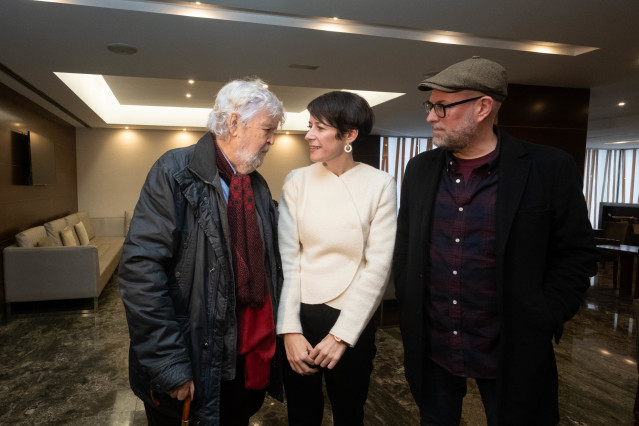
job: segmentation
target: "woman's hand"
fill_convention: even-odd
[[[299,333],[290,333],[284,335],[284,341],[287,358],[293,371],[301,375],[308,375],[315,374],[318,370],[314,366],[314,359],[309,356],[313,348],[304,336]]]
[[[334,368],[341,358],[347,347],[345,343],[337,340],[335,336],[329,333],[310,353],[310,357],[314,360],[315,365],[330,369]]]

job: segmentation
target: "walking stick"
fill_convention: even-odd
[[[190,407],[191,401],[191,397],[189,394],[184,401],[183,408],[181,426],[189,426]]]

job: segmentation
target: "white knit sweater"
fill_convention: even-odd
[[[396,183],[391,175],[361,163],[337,177],[319,162],[310,166],[292,171],[285,180],[279,207],[279,243],[284,275],[284,282],[278,311],[277,334],[302,333],[300,321],[300,303],[315,304],[324,303],[342,311],[331,333],[354,346],[362,331],[371,318],[383,295],[389,276],[396,229]]]

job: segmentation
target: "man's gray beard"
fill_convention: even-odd
[[[470,145],[472,138],[477,134],[477,125],[471,121],[470,117],[467,116],[462,123],[460,128],[449,130],[441,136],[433,136],[433,144],[446,150],[456,153],[464,150]]]
[[[262,165],[264,159],[266,154],[260,151],[257,153],[252,155],[244,151],[240,151],[237,155],[238,156],[243,167],[246,171],[246,174],[250,173],[254,171]]]

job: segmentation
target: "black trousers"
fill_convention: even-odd
[[[461,419],[463,397],[467,394],[467,378],[455,376],[426,356],[424,363],[424,395],[422,401],[417,401],[420,411],[420,426],[459,426]],[[488,426],[498,426],[496,379],[475,379],[479,389],[486,414]]]
[[[363,408],[367,398],[370,377],[373,367],[373,359],[376,353],[375,338],[376,327],[372,320],[366,327],[354,348],[347,348],[341,359],[332,370],[320,368],[317,374],[303,377],[292,370],[289,363],[285,361],[284,376],[284,383],[286,394],[289,425],[296,426],[321,426],[324,409],[324,399],[322,387],[322,378],[325,378],[327,395],[332,406],[334,426],[350,426],[363,425],[364,412]],[[301,304],[300,317],[304,335],[311,345],[315,346],[327,335],[338,318],[340,311],[323,304],[315,305]]]
[[[230,381],[222,381],[221,386],[220,413],[220,426],[248,426],[250,417],[254,415],[261,407],[265,398],[265,390],[250,390],[245,388],[244,383],[244,372],[238,360],[238,367],[236,378]],[[175,416],[169,416],[157,410],[156,408],[145,403],[145,408],[148,424],[150,426],[179,426],[181,423],[181,417]],[[182,403],[174,399],[167,401],[168,395],[158,395],[158,400],[163,403],[178,405],[180,414]]]

